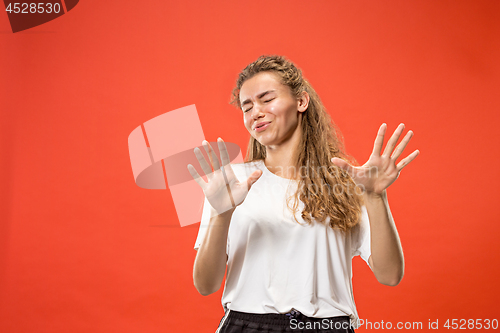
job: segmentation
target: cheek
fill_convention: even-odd
[[[243,117],[244,126],[248,129],[250,125],[250,121],[249,116],[248,118],[245,114]]]
[[[276,101],[278,102],[272,104],[268,106],[268,112],[272,113],[275,117],[285,118],[287,117],[290,110],[290,106],[288,102],[287,104],[286,101]]]

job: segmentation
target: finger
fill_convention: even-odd
[[[203,146],[207,154],[210,161],[210,166],[213,170],[213,164],[212,157],[210,153],[210,151],[207,144],[208,143],[205,139],[202,143]]]
[[[395,151],[394,152],[391,157],[392,158],[395,160],[397,160],[402,153],[408,143],[413,135],[413,132],[410,130],[405,136],[399,145],[397,146]]]
[[[190,164],[187,165],[188,169],[191,175],[201,188],[204,190],[207,184],[204,180],[198,173],[196,169]]]
[[[194,149],[194,152],[198,160],[203,171],[209,178],[210,180],[213,171],[212,170],[201,151],[198,147]]]
[[[224,141],[219,137],[217,141],[220,154],[221,162],[223,166],[224,166],[230,163],[229,155]]]
[[[246,182],[247,184],[247,189],[250,190],[251,186],[258,180],[263,173],[262,170],[256,170],[250,175]]]
[[[384,137],[387,125],[384,122],[380,127],[378,131],[377,136],[375,140],[374,147],[372,153],[373,155],[380,156],[383,145]]]
[[[398,141],[400,136],[404,129],[404,124],[400,124],[394,132],[387,144],[383,154],[385,157],[389,157],[392,153],[396,144]]]
[[[221,160],[222,166],[224,166],[224,170],[229,178],[230,179],[236,178],[235,177],[234,173],[230,164],[230,160],[226,145],[224,141],[219,136],[218,140],[218,144]]]
[[[223,175],[225,181],[226,187],[228,191],[231,202],[233,208],[236,207],[231,191],[231,190],[226,174],[224,170],[224,166],[221,166],[220,169]]]
[[[349,175],[353,176],[355,169],[350,164],[339,158],[335,157],[331,159],[331,162],[345,171],[349,173]]]
[[[209,157],[212,167],[214,171],[219,169],[220,168],[219,161],[211,145],[208,141],[204,140],[203,145]]]
[[[397,169],[399,173],[406,165],[407,165],[416,158],[419,154],[420,153],[419,150],[416,150],[408,156],[402,160],[397,164]]]

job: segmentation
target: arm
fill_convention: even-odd
[[[356,185],[362,187],[365,204],[370,222],[371,255],[368,260],[374,274],[379,282],[386,285],[395,286],[401,281],[404,273],[404,260],[399,237],[388,203],[386,190],[398,177],[402,169],[418,156],[420,151],[416,150],[396,164],[396,162],[414,133],[410,130],[396,148],[396,144],[405,126],[400,124],[388,142],[384,152],[381,152],[387,125],[383,124],[379,129],[372,153],[368,161],[362,167],[354,167],[340,158],[333,158],[332,162],[349,173]]]
[[[209,295],[217,291],[220,287],[223,280],[226,268],[227,257],[226,250],[228,233],[230,222],[234,209],[225,212],[221,214],[217,214],[212,208],[211,216],[208,228],[203,240],[197,252],[193,269],[193,278],[194,284],[199,293],[205,296]]]
[[[188,169],[195,181],[199,184],[211,206],[210,211],[210,219],[207,231],[197,253],[193,269],[193,281],[196,288],[200,293],[205,296],[215,292],[219,289],[225,274],[227,259],[226,253],[228,232],[231,219],[236,207],[243,203],[252,185],[263,175],[261,170],[255,170],[245,182],[239,182],[232,169],[226,146],[222,139],[218,137],[218,143],[221,159],[222,167],[220,166],[218,158],[208,142],[204,140],[203,144],[210,159],[210,166],[198,147],[194,151],[203,170],[207,176],[208,183],[201,177],[193,166],[189,164]]]
[[[404,273],[404,258],[400,241],[397,230],[388,203],[386,191],[381,194],[383,195],[364,194],[365,204],[368,213],[370,224],[371,250],[371,255],[369,259],[370,266],[375,276],[380,283],[390,286],[396,286],[402,280]]]

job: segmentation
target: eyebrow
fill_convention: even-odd
[[[263,97],[267,94],[270,93],[275,92],[275,90],[269,90],[267,91],[266,91],[262,93],[261,93],[256,97],[259,99]],[[247,104],[250,103],[250,99],[247,99],[241,103],[241,107],[242,107]]]

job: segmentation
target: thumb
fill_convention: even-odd
[[[335,165],[347,172],[351,175],[354,170],[354,169],[349,163],[342,159],[335,157],[331,159],[331,162]]]
[[[262,170],[256,170],[251,174],[247,180],[247,187],[249,191],[251,187],[259,178],[260,178],[263,173]]]

